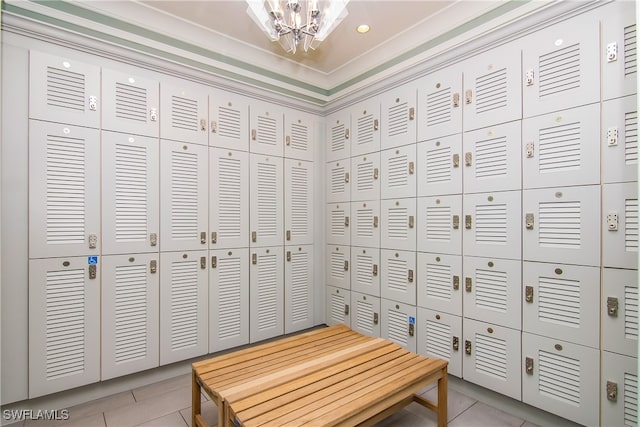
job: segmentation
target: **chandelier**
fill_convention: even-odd
[[[309,48],[315,49],[347,15],[346,4],[350,0],[246,0],[249,6],[247,12],[272,41],[278,41],[287,52],[295,53],[300,46],[306,53]]]

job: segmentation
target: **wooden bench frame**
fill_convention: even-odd
[[[285,338],[194,363],[192,374],[192,426],[209,427],[201,415],[201,392],[205,391],[218,408],[218,426],[253,425],[300,425],[306,422],[314,425],[372,425],[398,411],[412,402],[416,402],[436,412],[439,427],[447,425],[447,362],[414,354],[384,339],[364,336],[341,324]],[[436,380],[438,388],[437,405],[416,394]]]

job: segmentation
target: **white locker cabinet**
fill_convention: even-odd
[[[417,144],[417,167],[418,171],[417,180],[417,196],[427,196],[449,194],[457,194],[462,193],[462,176],[463,163],[461,162],[462,150],[462,134],[458,134],[422,142]]]
[[[213,353],[249,343],[249,267],[250,257],[248,248],[218,249],[209,251],[209,337],[209,352]]]
[[[350,159],[345,159],[332,162],[326,164],[327,194],[326,202],[348,202],[351,198],[351,176]]]
[[[209,155],[207,146],[167,140],[160,140],[160,170],[164,172],[160,176],[160,235],[164,237],[160,246],[162,251],[195,250],[208,248],[208,212],[209,206],[208,193],[208,159]]]
[[[638,274],[637,270],[628,270],[604,268],[603,274],[601,310],[602,324],[602,349],[608,351],[622,354],[636,358],[638,354]]]
[[[416,144],[400,147],[381,152],[381,199],[409,197],[415,197],[416,193],[416,179],[417,173],[416,166]]]
[[[55,122],[78,125],[97,129],[100,125],[101,102],[100,67],[70,58],[29,50],[29,117]]]
[[[234,94],[223,91],[215,90],[209,95],[209,124],[208,129],[210,146],[242,151],[249,151],[249,102],[247,98]]]
[[[462,195],[452,195],[450,196],[422,197],[417,197],[417,250],[420,252],[431,252],[447,254],[462,255]]]
[[[386,250],[382,249],[380,252],[381,276],[381,297],[405,303],[411,305],[416,305],[417,286],[416,253],[409,251]]]
[[[467,255],[514,259],[521,259],[521,191],[516,191],[464,195],[463,202],[464,216],[461,220],[461,227],[464,227],[463,244],[463,253]]]
[[[285,246],[284,289],[284,333],[288,334],[294,332],[314,326],[314,298],[313,300],[314,282],[313,259],[314,258],[313,245],[303,245],[301,246]]]
[[[602,159],[602,183],[609,183],[637,181],[638,175],[638,140],[637,97],[634,95],[626,97],[610,100],[602,103],[601,155]]]
[[[161,81],[160,90],[160,138],[204,145],[208,145],[208,112],[209,102],[208,91],[207,87],[176,79],[174,80]]]
[[[418,102],[417,141],[424,141],[429,139],[451,135],[462,132],[462,111],[463,107],[462,74],[460,67],[456,65],[432,73],[418,80]]]
[[[599,142],[600,104],[593,104],[585,106],[522,120],[522,184],[524,189],[577,185],[599,184],[600,180],[600,152],[598,148]]]
[[[343,110],[327,116],[325,123],[327,128],[326,131],[327,144],[326,161],[331,162],[337,160],[349,158],[351,154],[350,145],[351,145],[350,130],[350,114],[348,110]]]
[[[381,336],[413,352],[416,352],[417,333],[416,330],[416,309],[415,305],[410,305],[382,298],[381,303]]]
[[[463,180],[464,193],[474,193],[490,191],[496,191],[517,190],[521,188],[521,167],[520,152],[521,130],[520,121],[516,121],[468,132],[463,135],[463,157],[461,161],[464,165]]]
[[[380,250],[376,248],[368,248],[351,246],[351,258],[352,264],[350,269],[351,273],[351,289],[356,292],[378,297],[380,296],[380,278],[381,274],[380,267]]]
[[[284,195],[283,157],[266,156],[259,154],[250,154],[250,188],[251,194],[249,210],[250,214],[250,229],[251,233],[250,246],[275,246],[284,244],[284,213],[283,209]]]
[[[97,257],[70,257],[29,260],[29,399],[87,384],[97,382],[100,378],[100,270]]]
[[[418,307],[417,312],[418,335],[417,344],[417,353],[429,357],[439,358],[448,361],[448,373],[460,378],[462,377],[462,355],[464,348],[462,330],[462,317]]]
[[[111,254],[157,252],[160,243],[159,226],[159,144],[157,139],[148,137],[112,132],[102,131],[102,254]]]
[[[285,209],[284,216],[285,240],[286,244],[298,245],[301,244],[312,244],[314,240],[313,234],[314,230],[314,189],[313,162],[290,159],[284,159],[284,197]]]
[[[417,276],[418,280],[417,291],[417,306],[426,308],[459,316],[462,316],[462,295],[464,283],[462,272],[462,257],[458,255],[423,253],[418,252],[417,255]]]
[[[599,350],[549,338],[522,332],[522,401],[528,404],[581,424],[590,426],[599,424],[599,383],[600,357]]]
[[[638,186],[636,181],[631,183],[609,184],[602,185],[602,264],[606,267],[612,267],[638,269]]]
[[[549,112],[587,104],[599,101],[600,81],[599,38],[599,16],[595,14],[584,14],[536,32],[520,40],[519,45],[523,47],[522,58],[523,69],[522,71],[523,117],[530,117]]]
[[[251,248],[251,261],[249,274],[250,280],[249,296],[250,318],[249,335],[251,343],[278,336],[284,333],[284,256],[283,246],[278,247],[260,248]]]
[[[373,337],[379,337],[381,332],[380,317],[380,310],[381,302],[380,298],[365,294],[355,292],[351,292],[352,309],[351,312],[351,328],[355,331]]]
[[[463,353],[463,376],[465,380],[490,389],[518,400],[521,398],[521,381],[520,368],[521,346],[521,331],[465,318],[463,318],[463,331],[464,341],[460,341],[460,348]]]
[[[145,70],[133,69],[129,71],[118,71],[104,68],[102,72],[102,119],[101,126],[103,130],[107,130],[153,137],[158,137],[160,125],[159,84],[157,80],[142,76]]]
[[[350,194],[352,201],[367,200],[376,199],[380,198],[380,153],[371,153],[357,157],[351,157],[350,171],[352,176]],[[333,172],[335,169],[331,168],[332,173],[331,182],[333,190],[334,179]],[[341,183],[337,174],[335,178],[337,183]]]
[[[283,135],[284,129],[284,113],[281,108],[268,103],[252,101],[249,110],[250,139],[249,148],[252,153],[258,153],[266,155],[283,157],[284,153]]]
[[[352,139],[350,155],[354,157],[361,156],[365,154],[374,153],[380,150],[381,131],[380,126],[380,103],[378,97],[373,97],[350,108],[353,134]]]
[[[368,200],[366,201],[352,202],[350,209],[352,221],[350,225],[351,231],[351,245],[371,247],[375,248],[380,246],[380,200]]]
[[[312,115],[292,110],[285,111],[284,118],[285,136],[284,157],[310,161],[314,161],[314,136],[315,132],[314,125],[314,118]]]
[[[210,195],[209,208],[210,248],[214,249],[221,248],[228,248],[247,247],[249,243],[249,202],[250,198],[249,191],[249,153],[220,148],[209,148],[210,179],[209,188]]]
[[[350,203],[345,203],[327,204],[326,219],[329,232],[327,236],[327,241],[329,244],[346,245],[350,245]]]
[[[521,64],[520,45],[514,43],[495,48],[471,58],[463,63],[464,94],[461,94],[461,100],[464,104],[463,125],[464,131],[471,130],[508,122],[520,119],[522,110],[520,77],[521,73]]]
[[[208,278],[209,274],[208,259],[208,251],[206,250],[183,252],[165,252],[160,254],[160,366],[203,355],[208,353],[208,316],[209,312],[208,295]]]
[[[554,188],[523,191],[522,216],[523,227],[522,236],[523,259],[531,261],[550,261],[558,263],[589,265],[597,266],[600,262],[600,186],[579,186],[577,187]]]
[[[637,426],[638,417],[638,400],[637,396],[638,390],[638,364],[637,358],[627,357],[604,351],[602,354],[602,371],[601,386],[602,426]]]
[[[520,260],[511,260],[492,258],[485,258],[464,256],[464,283],[460,286],[464,288],[463,296],[464,316],[470,318],[514,329],[521,329],[521,306],[520,301],[522,273]]]
[[[416,251],[416,231],[417,227],[416,216],[416,207],[417,203],[415,198],[406,198],[408,199],[386,200],[381,201],[381,219],[380,248],[396,249],[412,251]]]
[[[325,323],[329,326],[337,324],[344,324],[350,327],[351,324],[350,319],[350,306],[351,302],[350,297],[350,291],[344,289],[331,286],[327,286],[326,289],[326,316]]]
[[[326,259],[326,281],[328,285],[338,287],[345,289],[350,289],[351,263],[351,252],[349,246],[341,246],[328,244],[327,248]]]
[[[393,89],[381,95],[381,126],[382,130],[381,143],[381,149],[387,149],[417,142],[416,121],[416,111],[417,89],[415,83],[410,83]]]
[[[602,67],[602,99],[607,100],[636,93],[637,89],[637,46],[635,2],[616,2],[608,13],[602,18],[602,46],[600,50]]]
[[[101,380],[106,380],[159,366],[159,303],[159,275],[158,254],[136,254],[134,255],[110,255],[101,257],[102,268],[101,335],[102,339]]]
[[[86,255],[98,255],[100,246],[100,140],[99,131],[87,128],[29,120],[29,258]]]
[[[522,330],[528,332],[595,348],[599,348],[600,330],[599,308],[600,304],[600,272],[599,267],[595,267],[568,265],[561,265],[550,263],[535,263],[524,261],[523,265],[522,282]]]

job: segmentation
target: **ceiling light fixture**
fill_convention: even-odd
[[[360,24],[356,29],[357,32],[362,34],[366,33],[370,30],[370,26],[366,24]]]
[[[300,44],[305,52],[310,48],[314,50],[347,15],[346,4],[350,0],[246,0],[249,6],[247,12],[261,29],[267,34],[271,41],[278,41],[287,52],[295,53]],[[302,18],[306,17],[305,23]]]

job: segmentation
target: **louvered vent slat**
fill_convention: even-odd
[[[580,297],[581,293],[580,282],[576,280],[572,280],[548,277],[540,277],[538,287],[538,319],[541,321],[560,325],[566,327],[579,328],[581,324],[581,310]]]
[[[636,24],[624,28],[624,38],[625,72],[625,76],[628,76],[637,72],[636,28]]]
[[[217,164],[218,179],[217,184],[219,197],[216,201],[218,218],[218,232],[221,239],[232,239],[241,237],[241,214],[242,204],[241,171],[242,169],[240,160],[226,157],[219,157]]]
[[[198,341],[198,270],[199,266],[197,261],[190,260],[171,263],[171,334],[170,339],[172,351],[188,348],[197,345]]]
[[[145,264],[126,266],[117,266],[115,273],[115,298],[114,311],[115,343],[114,347],[115,363],[122,363],[144,358],[147,354],[147,276]]]
[[[331,261],[330,263],[331,267],[330,274],[331,272],[331,277],[339,280],[343,280],[345,276],[344,265],[344,255],[340,253],[333,252],[331,255]]]
[[[171,97],[171,127],[173,128],[196,132],[199,130],[198,113],[198,101],[181,97],[175,95]]]
[[[406,187],[408,183],[408,159],[406,155],[400,155],[393,157],[389,158],[388,163],[388,171],[387,188],[399,188]]]
[[[62,108],[79,111],[85,111],[85,76],[81,74],[66,70],[51,67],[47,67],[47,105],[58,108]]]
[[[217,306],[218,314],[218,335],[220,339],[226,339],[240,336],[241,332],[242,318],[241,301],[241,285],[240,281],[241,273],[241,262],[239,258],[221,258],[218,262],[218,275],[217,279],[218,287],[218,302]]]
[[[291,262],[291,288],[290,292],[291,304],[290,308],[291,318],[292,322],[298,322],[306,320],[309,316],[309,297],[308,292],[310,279],[309,274],[309,255],[305,252],[292,253]]]
[[[638,340],[638,288],[633,286],[625,286],[624,291],[624,311],[625,315],[624,320],[624,328],[625,338],[634,340]]]
[[[426,295],[431,298],[435,298],[447,301],[451,301],[451,267],[447,265],[431,264],[427,264],[425,278],[426,276]]]
[[[638,136],[637,115],[637,111],[633,111],[625,113],[625,164],[629,165],[638,163]]]
[[[357,165],[357,171],[356,186],[358,191],[369,191],[374,189],[373,169],[374,169],[372,162],[364,162]]]
[[[363,254],[359,254],[355,256],[357,257],[356,275],[357,285],[369,287],[372,285],[372,277],[373,261],[372,257]]]
[[[496,244],[505,244],[507,241],[507,209],[506,204],[497,204],[493,205],[477,205],[475,211],[475,217],[476,223],[475,238],[477,243]]]
[[[345,171],[343,166],[337,166],[331,169],[331,194],[340,194],[344,193],[345,187]]]
[[[628,252],[638,252],[638,199],[625,199],[625,250]]]
[[[239,110],[221,106],[218,109],[218,126],[217,133],[222,137],[236,140],[240,140],[242,136],[242,112]]]
[[[306,125],[298,123],[291,123],[291,140],[290,145],[293,149],[305,151],[309,149],[308,145],[309,141],[309,129]]]
[[[310,183],[307,169],[299,167],[291,167],[291,193],[290,197],[291,203],[290,209],[291,227],[291,234],[294,236],[304,236],[309,233],[308,226],[308,222],[310,211],[308,200],[308,196]]]
[[[547,396],[551,398],[575,407],[580,407],[581,402],[580,395],[580,360],[540,350],[538,354],[538,385],[540,394]]]
[[[199,196],[198,179],[198,158],[196,154],[184,152],[172,151],[171,156],[171,233],[172,239],[193,239],[198,237],[198,200]]]
[[[476,114],[480,114],[506,107],[507,105],[507,69],[501,69],[496,71],[477,77],[475,82],[476,92]]]
[[[581,83],[580,64],[580,44],[574,44],[539,57],[539,94],[540,98],[560,93],[572,89],[579,88]]]
[[[574,249],[581,248],[581,204],[578,200],[574,202],[541,202],[539,206],[539,230],[538,237],[540,246],[547,247]]]
[[[387,122],[388,130],[387,134],[389,137],[393,137],[405,134],[408,132],[408,115],[409,107],[406,101],[393,106],[389,108],[388,113],[388,124]]]
[[[259,143],[274,146],[276,146],[278,142],[277,139],[277,120],[273,118],[269,117],[262,116],[258,116],[257,124],[257,128]]]
[[[406,347],[408,342],[408,322],[407,315],[401,312],[389,309],[387,314],[388,322],[388,339],[393,342]]]
[[[426,349],[429,356],[432,356],[446,360],[450,360],[451,354],[451,329],[449,325],[442,323],[431,321],[426,321]]]
[[[389,208],[388,213],[387,236],[392,239],[406,239],[408,235],[408,215],[407,208],[398,207],[396,208]]]
[[[505,313],[507,310],[507,288],[508,284],[506,272],[490,270],[477,269],[475,275],[476,284],[475,285],[475,303],[477,307],[488,309],[499,312]]]
[[[257,282],[257,298],[258,302],[257,309],[257,326],[259,330],[263,330],[275,327],[278,321],[278,291],[277,268],[277,257],[274,255],[261,255],[258,263]]]
[[[257,178],[258,224],[258,234],[262,237],[272,237],[277,236],[277,205],[280,202],[277,197],[277,169],[275,164],[260,162],[258,163]]]
[[[359,145],[371,144],[374,140],[374,120],[373,115],[369,114],[362,116],[358,117],[357,122],[358,137],[356,143]]]
[[[475,147],[475,158],[476,156],[475,174],[477,179],[494,178],[507,175],[507,138],[504,136],[485,140],[477,141]]]
[[[435,126],[441,124],[446,123],[451,121],[451,88],[446,88],[427,94],[426,105],[426,122],[428,127]]]
[[[116,241],[123,242],[144,241],[147,237],[147,159],[147,151],[146,147],[116,144],[115,175],[115,233]]]
[[[451,208],[448,206],[428,206],[426,212],[426,240],[431,241],[447,242],[451,241]]]
[[[539,132],[539,169],[541,173],[556,172],[574,170],[580,169],[581,163],[581,143],[580,132],[581,124],[578,122],[563,125],[540,129]]]
[[[407,281],[408,273],[407,262],[403,260],[399,259],[389,259],[387,267],[387,286],[389,290],[403,293],[407,291],[407,287],[408,285]]]
[[[117,118],[141,122],[147,122],[147,91],[145,88],[137,87],[118,82],[116,82],[115,113]]]
[[[345,129],[344,124],[340,124],[331,128],[331,152],[338,152],[345,149]]]
[[[637,384],[637,376],[630,373],[624,373],[624,420],[625,426],[634,427],[638,425],[637,422],[638,401],[637,396],[638,391]]]
[[[332,236],[339,237],[344,236],[345,232],[345,228],[344,223],[345,214],[344,210],[332,210],[331,213],[331,232]]]
[[[427,151],[426,168],[426,182],[429,184],[451,181],[451,160],[452,156],[450,147],[443,147]]]
[[[367,238],[373,237],[373,209],[366,209],[362,208],[357,210],[356,215],[357,224],[356,229],[356,233],[358,237]]]
[[[371,334],[373,333],[373,315],[374,311],[371,303],[360,300],[356,304],[356,312],[357,316],[356,319],[358,329],[366,333]]]
[[[476,372],[502,380],[507,382],[507,348],[506,341],[495,337],[475,333],[475,368]]]
[[[344,296],[335,294],[331,294],[330,303],[330,310],[331,318],[336,321],[341,322],[344,318],[345,305],[345,301]]]

